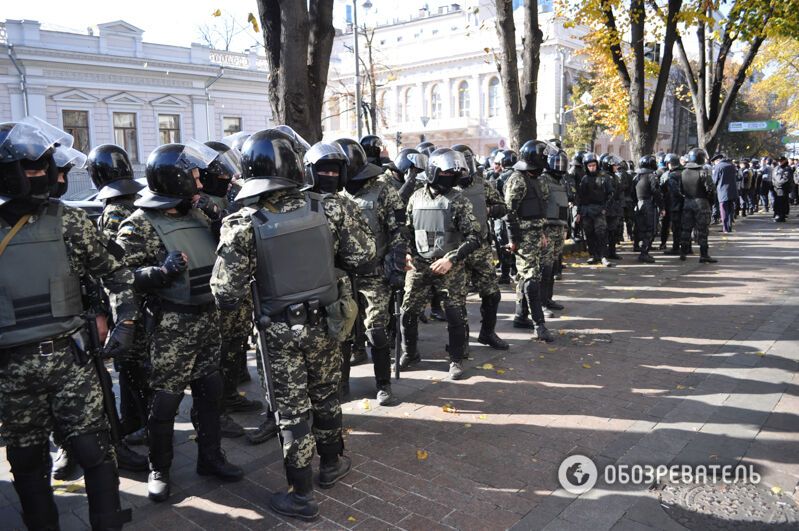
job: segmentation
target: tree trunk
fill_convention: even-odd
[[[496,0],[496,29],[502,51],[497,67],[501,80],[505,97],[506,114],[511,148],[518,151],[522,144],[528,140],[535,139],[537,135],[536,105],[537,101],[537,80],[540,61],[540,48],[542,40],[542,33],[538,25],[537,1],[529,0],[524,1],[525,32],[522,40],[523,68],[521,83],[519,77],[515,24],[513,18],[512,0]]]
[[[312,144],[322,138],[321,115],[334,34],[332,23],[333,0],[311,0],[307,3],[288,0],[257,0],[270,72],[268,89],[273,122],[290,126]]]

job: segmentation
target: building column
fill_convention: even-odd
[[[481,82],[479,74],[474,74],[469,82],[470,100],[470,117],[474,119],[478,119],[482,118],[481,113],[481,106],[483,94],[482,89]]]
[[[201,141],[206,141],[218,138],[215,125],[213,99],[209,103],[204,95],[202,96],[191,96],[193,124],[193,137]],[[206,116],[206,103],[208,104]]]

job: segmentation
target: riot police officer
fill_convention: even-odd
[[[510,284],[512,275],[516,274],[515,257],[506,249],[509,243],[508,238],[507,224],[504,218],[494,220],[494,229],[497,253],[500,264],[500,275],[499,284]],[[498,152],[495,157],[495,162],[500,166],[501,170],[495,181],[495,186],[501,197],[504,197],[504,187],[513,172],[513,167],[518,161],[518,156],[512,149],[506,149]]]
[[[391,388],[391,361],[389,335],[389,324],[391,287],[385,274],[384,263],[389,263],[391,271],[402,270],[407,252],[407,242],[403,236],[404,216],[397,220],[397,212],[403,213],[403,205],[398,193],[383,180],[376,178],[384,173],[380,167],[368,162],[366,154],[359,144],[353,140],[344,138],[336,141],[343,149],[348,158],[347,177],[342,194],[358,205],[375,240],[376,252],[374,260],[357,268],[355,272],[355,283],[358,299],[363,308],[365,335],[371,351],[377,390],[377,402],[381,405],[389,404],[394,398]]]
[[[384,162],[382,155],[383,143],[379,136],[375,135],[366,135],[361,138],[359,142],[365,152],[368,162],[381,167]]]
[[[104,397],[95,363],[90,361],[90,348],[103,348],[91,343],[84,316],[79,277],[87,273],[104,282],[119,320],[103,351],[104,356],[121,356],[130,346],[137,312],[132,287],[133,277],[120,261],[122,250],[95,229],[84,212],[48,198],[57,183],[57,166],[52,154],[58,142],[71,147],[72,136],[38,119],[29,116],[20,122],[0,123],[0,286],[0,304],[9,310],[0,318],[0,428],[22,510],[22,518],[29,529],[58,529],[58,513],[50,483],[49,434],[56,428],[84,471],[90,523],[94,529],[119,529],[130,520],[130,511],[120,509],[118,475],[107,421],[104,415]]]
[[[616,252],[617,244],[619,240],[619,230],[623,228],[622,224],[624,204],[623,199],[621,178],[618,174],[618,170],[621,163],[621,159],[615,155],[605,154],[600,157],[600,171],[607,180],[611,183],[613,190],[613,197],[608,209],[606,217],[608,240],[608,258],[618,260],[622,259]]]
[[[315,447],[321,458],[319,479],[320,487],[331,487],[350,471],[350,460],[343,456],[341,413],[338,391],[341,362],[337,339],[330,336],[325,307],[336,303],[339,293],[334,262],[350,272],[375,258],[374,243],[359,222],[350,217],[339,205],[305,189],[306,185],[302,164],[288,136],[274,129],[254,133],[243,146],[242,163],[244,182],[237,198],[251,204],[224,219],[210,287],[219,308],[235,308],[249,295],[249,281],[254,278],[261,315],[255,317],[266,324],[260,334],[268,352],[262,352],[270,361],[286,474],[291,490],[273,494],[269,506],[278,513],[308,520],[316,518],[320,509],[314,498],[311,465]]]
[[[585,174],[584,164],[583,160],[586,153],[584,150],[579,150],[571,157],[570,166],[567,174],[567,178],[570,182],[570,186],[575,192],[574,199],[571,203],[570,208],[569,228],[571,238],[577,243],[584,241],[584,233],[580,224],[577,220],[579,219],[579,207],[576,200],[576,192],[580,185]]]
[[[609,180],[599,172],[599,162],[595,154],[588,153],[583,156],[583,161],[586,173],[580,182],[577,192],[578,214],[574,221],[581,224],[586,238],[589,252],[591,256],[588,260],[589,265],[599,262],[606,267],[611,267],[612,263],[607,259],[608,247],[608,235],[606,215],[613,198],[613,187]]]
[[[148,424],[150,472],[148,480],[148,497],[157,502],[165,501],[170,495],[170,468],[172,463],[174,420],[186,386],[192,386],[193,407],[197,409],[197,474],[215,476],[227,481],[237,481],[243,477],[242,469],[228,462],[221,448],[220,414],[223,383],[219,368],[220,340],[218,316],[209,284],[215,257],[216,242],[209,218],[194,206],[201,190],[200,169],[205,168],[219,155],[216,151],[196,141],[185,144],[168,144],[157,147],[148,157],[145,170],[148,185],[133,204],[139,208],[121,224],[116,241],[125,249],[125,261],[135,269],[135,287],[146,299],[147,324],[152,368],[151,383],[154,393]]]
[[[386,168],[385,175],[381,178],[391,185],[398,193],[404,205],[407,205],[408,200],[415,190],[422,186],[423,182],[416,177],[424,172],[427,163],[428,157],[415,149],[409,148],[405,148],[400,151],[392,162],[385,165]]]
[[[680,193],[680,183],[682,175],[683,166],[679,156],[673,153],[666,154],[665,163],[667,167],[667,171],[661,179],[662,183],[661,188],[664,206],[669,212],[668,217],[670,218],[672,237],[672,249],[663,252],[667,255],[679,255],[681,232],[681,227],[683,204],[683,199]]]
[[[649,254],[657,226],[659,215],[663,207],[663,203],[659,179],[656,173],[657,169],[657,161],[653,155],[646,155],[639,160],[638,167],[633,183],[636,205],[636,222],[637,236],[640,247],[639,261],[647,263],[654,263],[656,259]]]
[[[716,191],[706,166],[707,156],[703,149],[695,148],[688,152],[688,160],[682,173],[681,186],[681,194],[684,198],[680,260],[685,260],[691,245],[691,236],[693,232],[700,247],[700,263],[714,263],[718,261],[709,256],[708,234],[711,212],[711,204]]]
[[[406,274],[405,292],[401,310],[402,354],[400,365],[404,370],[422,361],[417,347],[418,333],[418,318],[431,288],[443,301],[448,327],[449,378],[455,380],[463,378],[463,362],[466,346],[466,310],[463,286],[466,274],[464,264],[466,258],[480,247],[480,226],[472,211],[472,206],[455,187],[467,168],[463,153],[442,147],[430,156],[426,172],[426,185],[411,196],[407,208],[407,226],[414,236],[411,242],[411,253],[407,258],[413,269]]]
[[[547,244],[547,238],[545,230],[549,192],[547,181],[543,177],[543,173],[547,166],[547,159],[551,148],[543,141],[531,140],[522,145],[520,160],[513,166],[514,170],[505,187],[505,200],[508,207],[507,221],[509,248],[516,258],[519,273],[518,278],[519,288],[524,295],[535,327],[536,339],[549,342],[555,339],[546,327],[541,294],[542,260]]]
[[[474,153],[468,145],[456,144],[452,149],[463,154],[467,168],[463,174],[458,185],[463,197],[471,202],[473,214],[481,226],[481,246],[466,258],[465,264],[467,281],[462,287],[466,291],[471,283],[481,298],[481,327],[477,342],[499,350],[507,350],[510,346],[496,334],[497,313],[501,295],[493,262],[493,253],[488,228],[489,218],[496,219],[506,216],[507,208],[503,200],[495,189],[486,183],[478,172]]]

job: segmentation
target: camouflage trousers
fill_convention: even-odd
[[[221,339],[220,365],[226,385],[226,393],[235,392],[235,387],[238,380],[240,368],[246,357],[250,337],[253,333],[252,314],[252,304],[249,296],[244,301],[237,309],[230,311],[223,310],[219,312]]]
[[[466,270],[463,263],[454,263],[447,275],[436,275],[430,268],[430,262],[416,258],[414,262],[415,270],[406,272],[404,296],[400,312],[417,316],[421,313],[428,301],[431,289],[441,294],[444,305],[461,307],[465,306],[466,289]]]
[[[600,212],[602,210],[592,205],[584,210],[588,211],[581,215],[581,221],[588,245],[589,252],[593,258],[598,259],[604,257],[608,254],[608,228],[605,215]]]
[[[319,453],[339,453],[343,450],[341,420],[341,408],[338,393],[341,364],[341,351],[339,346],[328,334],[324,319],[319,325],[296,325],[292,328],[284,322],[273,322],[266,330],[266,340],[271,366],[285,466],[299,468],[310,466],[314,453],[314,443]],[[309,413],[313,415],[312,432],[309,426]],[[259,372],[263,371],[259,362]]]
[[[482,298],[500,291],[496,274],[496,269],[493,264],[494,257],[492,247],[486,239],[481,246],[466,258],[465,262],[466,282],[461,286],[463,293],[461,297],[464,301],[472,285],[476,291]]]
[[[161,320],[150,338],[150,352],[152,368],[152,377],[151,386],[154,391],[164,391],[181,395],[188,384],[219,369],[220,359],[220,336],[217,310],[213,309],[199,314],[193,314],[164,311]]]
[[[71,347],[65,347],[48,356],[15,354],[13,348],[0,354],[0,432],[7,445],[22,447],[47,444],[50,433],[55,432],[64,440],[83,434],[108,430],[108,423],[104,413],[102,392],[97,374],[91,361],[79,367]]]
[[[363,313],[364,326],[366,329],[379,328],[387,328],[390,318],[390,306],[391,290],[386,280],[381,276],[360,276],[356,279],[358,295],[358,303]]]
[[[541,261],[543,266],[548,266],[553,264],[558,261],[560,255],[562,254],[564,245],[566,226],[548,224],[545,227],[545,232],[547,239],[547,246],[543,251]]]
[[[690,245],[691,241],[691,233],[694,232],[696,242],[701,246],[707,246],[711,211],[709,202],[705,199],[686,199],[684,203],[681,224],[681,241],[683,245]]]
[[[542,261],[544,250],[541,245],[542,236],[545,228],[541,227],[535,227],[524,230],[521,242],[518,243],[518,248],[516,254],[516,264],[518,273],[517,278],[523,281],[532,280],[536,282],[541,281]]]

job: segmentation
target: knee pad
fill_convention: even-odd
[[[51,465],[50,455],[46,444],[38,444],[38,445],[19,447],[21,446],[7,446],[6,451],[8,461],[11,466],[11,472],[16,476],[37,473],[42,470],[49,472]]]
[[[389,346],[388,336],[384,327],[375,327],[375,328],[366,329],[365,333],[368,341],[373,348],[378,349],[383,349]]]
[[[447,320],[450,326],[462,326],[466,324],[467,315],[466,308],[462,306],[446,305],[444,309]]]
[[[493,308],[498,306],[501,301],[501,293],[498,291],[481,298],[482,303],[486,306]]]
[[[419,314],[412,313],[408,312],[403,312],[401,315],[401,325],[405,328],[412,328],[416,327],[419,319]]]
[[[151,416],[155,421],[162,422],[173,422],[178,410],[179,405],[183,398],[183,393],[171,393],[164,391],[158,391],[154,394],[151,412]]]
[[[73,454],[78,462],[85,471],[94,468],[111,459],[111,446],[110,438],[107,432],[97,432],[93,433],[83,434],[71,438],[69,441]]]
[[[223,381],[220,372],[217,370],[214,371],[192,382],[191,381],[192,396],[196,399],[213,401],[221,399],[223,392]]]
[[[321,430],[334,430],[342,428],[342,413],[339,411],[332,415],[326,414],[317,410],[313,410],[313,428]]]
[[[290,421],[291,424],[280,425],[280,435],[281,441],[284,447],[291,446],[297,441],[302,439],[310,434],[310,429],[308,419],[308,413],[307,412],[296,417],[282,416],[280,421]]]

